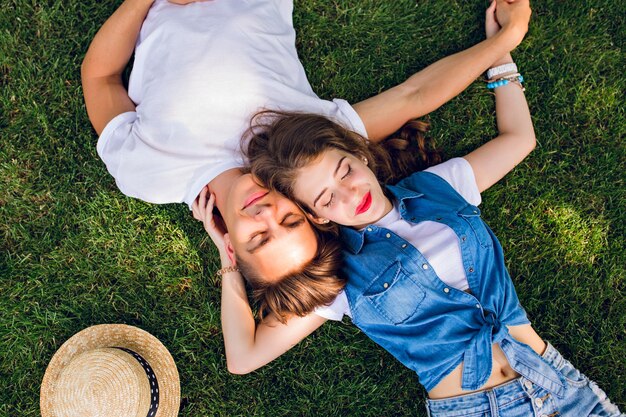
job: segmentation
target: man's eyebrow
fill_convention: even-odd
[[[336,167],[333,173],[333,177],[337,175],[337,173],[339,170],[344,159],[346,159],[346,156],[343,156],[338,162]],[[313,203],[313,206],[316,206],[316,204],[318,201],[320,199],[327,189],[328,188],[324,188],[320,193],[315,199]]]
[[[259,250],[268,243],[272,238],[273,237],[270,237],[263,239],[257,244],[251,248],[247,249],[247,251],[249,254],[253,254]]]
[[[273,239],[274,238],[270,236],[270,237],[263,239],[257,244],[251,248],[246,250],[249,254],[253,254],[259,250]],[[297,214],[293,213],[288,213],[281,219],[280,223],[281,225],[291,216],[297,216]],[[300,218],[299,222],[295,228],[296,228],[300,227],[306,223],[305,218]],[[291,230],[291,229],[287,231],[288,232],[292,231]]]

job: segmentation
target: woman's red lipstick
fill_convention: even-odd
[[[365,196],[363,198],[361,202],[357,207],[354,215],[358,215],[365,212],[370,208],[372,201],[371,193],[367,192]]]

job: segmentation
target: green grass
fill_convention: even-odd
[[[0,10],[0,416],[38,416],[39,386],[48,361],[64,340],[90,324],[119,322],[136,325],[154,334],[169,348],[179,367],[185,416],[224,415],[360,415],[425,415],[422,390],[416,377],[347,322],[328,324],[278,360],[249,376],[233,376],[226,371],[219,317],[219,289],[214,278],[217,256],[201,227],[183,205],[153,206],[122,196],[95,152],[96,137],[85,115],[78,68],[91,38],[119,2],[2,0]],[[536,329],[607,392],[623,411],[626,406],[625,191],[626,156],[623,138],[626,132],[624,58],[626,3],[606,0],[566,2],[551,0],[536,3],[529,36],[514,55],[525,78],[539,143],[537,149],[515,171],[484,195],[483,211],[487,221],[501,239],[518,292]],[[297,0],[295,10],[299,52],[314,89],[323,98],[341,97],[355,102],[396,84],[424,66],[481,40],[484,2],[397,1]],[[449,156],[462,155],[494,135],[493,101],[481,82],[475,84],[459,97],[430,116],[433,134]]]

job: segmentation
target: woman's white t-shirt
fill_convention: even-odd
[[[191,205],[203,187],[220,173],[242,165],[240,139],[255,113],[265,108],[316,113],[327,116],[349,129],[364,133],[363,123],[349,104],[343,100],[328,101],[319,99],[312,90],[296,52],[292,18],[293,2],[288,0],[226,0],[194,3],[182,6],[163,0],[156,0],[143,23],[136,47],[134,63],[129,82],[129,96],[136,105],[136,111],[120,114],[108,123],[98,141],[97,150],[123,194],[154,203],[184,202]]]
[[[430,221],[424,221],[416,224],[405,221],[401,217],[397,206],[395,203],[393,209],[375,224],[376,226],[385,227],[406,240],[418,249],[428,261],[440,279],[450,286],[464,291],[469,288],[467,278],[463,267],[460,246],[458,238],[452,229],[441,223]],[[464,158],[454,158],[443,163],[436,165],[425,170],[439,176],[445,180],[469,203],[477,206],[482,201],[471,166]],[[351,317],[350,310],[346,294],[342,291],[330,305],[316,309],[315,314],[331,320],[341,320],[345,314]]]

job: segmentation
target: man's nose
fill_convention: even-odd
[[[254,210],[254,216],[257,217],[261,218],[271,216],[272,209],[272,205],[268,203],[264,204],[259,204],[255,205]]]

